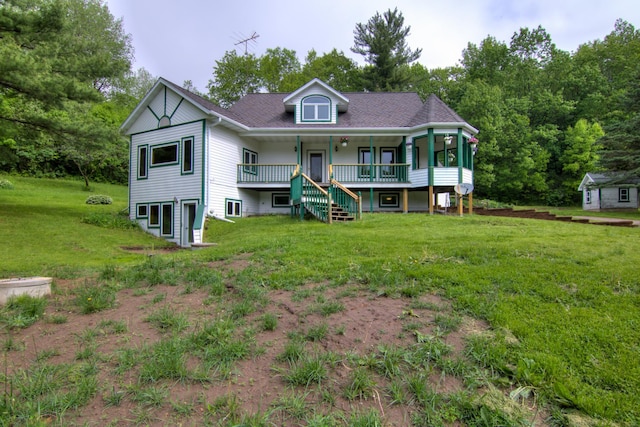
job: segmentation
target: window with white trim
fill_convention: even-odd
[[[243,149],[243,171],[250,174],[257,175],[257,168],[258,158],[258,154],[255,152],[247,149]]]
[[[319,95],[312,95],[302,100],[302,121],[330,121],[330,110],[331,106],[330,101],[327,97]]]
[[[148,205],[144,204],[138,204],[137,207],[136,217],[139,218],[148,218]]]
[[[137,174],[138,179],[146,179],[148,176],[148,171],[147,167],[148,163],[147,155],[148,151],[148,145],[143,145],[138,147],[138,176]]]
[[[619,202],[628,202],[630,201],[629,194],[629,189],[627,188],[619,188]]]
[[[182,174],[192,174],[194,171],[194,140],[192,136],[188,138],[182,138]]]
[[[226,204],[226,209],[225,213],[226,217],[241,217],[242,215],[242,201],[240,200],[231,199],[227,199],[225,200]]]
[[[151,147],[151,166],[161,166],[177,164],[179,162],[178,155],[178,142],[166,144]]]

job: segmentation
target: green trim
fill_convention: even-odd
[[[208,198],[205,198],[206,192],[206,180],[205,182],[206,174],[206,169],[208,150],[208,145],[206,137],[206,120],[202,119],[202,139],[201,145],[202,157],[201,180],[201,198],[203,205],[208,205]],[[194,142],[194,155],[195,153],[195,140]]]
[[[233,218],[237,218],[242,217],[242,200],[237,199],[225,198],[225,205],[224,210],[225,214],[225,218],[229,218],[229,217]],[[240,215],[229,215],[228,213],[227,206],[229,202],[237,203],[240,205],[239,214]]]
[[[147,108],[153,115],[159,122],[161,117],[160,117],[153,111],[150,105],[147,105]],[[155,128],[154,130],[156,130]]]
[[[374,140],[373,136],[369,137],[370,154],[371,152],[370,159],[370,172],[369,176],[370,178],[370,182],[373,182],[375,172],[373,168],[373,164],[375,163],[375,159]],[[373,186],[369,187],[370,195],[370,212],[374,212],[374,204],[373,200],[374,192]]]
[[[434,169],[435,165],[434,160],[434,148],[435,144],[434,129],[429,127],[427,136],[428,140],[428,181],[429,179],[428,185],[433,187],[434,179]],[[432,204],[432,201],[428,202]]]
[[[379,208],[399,208],[399,202],[400,198],[399,193],[395,192],[388,192],[384,193],[379,193]],[[395,197],[395,203],[383,204],[382,201],[384,197],[391,197],[391,198]]]
[[[131,136],[135,136],[144,134],[152,132],[156,132],[160,130],[166,130],[172,128],[183,126],[196,123],[200,123],[204,121],[206,119],[197,119],[199,120],[195,120],[188,122],[182,123],[165,127],[158,129],[159,128],[151,129],[131,134]]]
[[[328,97],[324,95],[318,94],[311,94],[304,97],[300,99],[300,106],[301,110],[300,121],[302,123],[332,123],[332,104],[333,106],[332,100]],[[329,118],[325,120],[326,119],[305,119],[304,114],[304,106],[305,100],[312,97],[321,97],[327,100],[329,108],[328,109]],[[316,107],[315,112],[316,118],[318,111]],[[323,104],[310,104],[313,105],[325,105]]]
[[[289,208],[291,204],[291,200],[290,195],[289,193],[272,193],[272,208]],[[286,197],[288,202],[284,203],[279,203],[277,204],[275,199],[278,197]]]
[[[148,179],[149,173],[149,156],[150,152],[148,144],[137,145],[137,153],[136,172],[137,180],[144,180]],[[145,168],[146,175],[141,177],[140,173],[140,152],[143,147],[146,151],[146,155]]]
[[[242,159],[242,163],[246,165],[243,168],[243,172],[254,175],[257,175],[257,167],[253,166],[246,166],[248,164],[252,164],[258,165],[258,153],[243,147]],[[253,160],[253,157],[255,157],[255,161],[246,161],[246,155],[249,154],[251,158],[248,160]]]
[[[137,203],[135,209],[136,220],[137,219],[147,219],[149,216],[149,204],[145,203]],[[145,207],[146,209],[146,214],[142,215],[139,214],[139,208],[141,207]]]
[[[463,169],[466,163],[465,149],[464,144],[462,133],[462,129],[458,127],[457,138],[457,143],[458,165],[458,183],[463,183]]]
[[[172,119],[174,115],[177,111],[181,105],[184,100],[184,98],[181,98],[180,100],[173,111],[168,117],[171,119]]]
[[[150,145],[149,167],[152,168],[164,167],[168,166],[179,165],[180,163],[180,141],[172,141],[172,142]],[[153,150],[157,148],[167,147],[175,144],[176,148],[176,160],[174,161],[157,164],[153,164]]]
[[[181,138],[181,175],[193,175],[195,172],[195,136],[189,136]],[[191,141],[191,170],[185,170],[185,163],[184,161],[185,157],[185,153],[186,141]]]

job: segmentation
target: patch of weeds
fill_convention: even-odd
[[[451,332],[457,331],[462,323],[462,317],[455,313],[450,314],[436,314],[434,321],[435,324],[440,330],[443,334],[447,334]]]
[[[99,212],[93,212],[81,218],[81,222],[87,224],[109,229],[126,230],[131,230],[139,228],[139,226],[135,221],[131,221],[127,216],[119,213]]]
[[[340,325],[335,328],[335,331],[336,335],[344,336],[346,331],[346,326],[344,325]]]
[[[415,309],[428,310],[436,312],[443,311],[445,308],[435,303],[418,299],[413,299],[410,304],[411,309]]]
[[[128,387],[127,393],[131,401],[145,405],[159,407],[163,405],[169,395],[169,391],[164,387],[161,386],[157,387],[143,387],[139,384],[135,384]]]
[[[308,393],[301,394],[293,390],[290,390],[283,395],[279,396],[277,400],[273,404],[274,410],[282,414],[282,421],[292,418],[298,420],[302,420],[308,411],[306,400],[308,396]]]
[[[266,331],[272,331],[276,330],[278,322],[278,316],[272,313],[266,313],[262,316],[261,321],[261,325],[263,330]]]
[[[116,368],[115,370],[116,374],[122,374],[127,371],[131,369],[141,362],[144,358],[145,351],[135,348],[125,348],[116,351]]]
[[[116,296],[116,291],[113,287],[106,285],[84,283],[86,284],[80,287],[76,290],[76,302],[82,314],[90,314],[111,308],[115,306]]]
[[[306,332],[304,336],[306,341],[318,342],[322,340],[327,336],[329,329],[328,325],[325,323],[315,326],[310,327]]]
[[[243,337],[237,338],[234,335],[237,322],[229,318],[221,318],[210,322],[205,325],[199,330],[194,332],[188,339],[189,347],[202,357],[207,364],[214,364],[220,368],[224,368],[234,361],[245,358],[251,353],[251,347],[253,343],[253,339],[247,335]]]
[[[43,316],[47,303],[47,299],[40,297],[33,297],[27,294],[13,296],[9,298],[4,308],[0,312],[0,321],[5,323],[8,327],[17,329],[22,328],[26,328],[34,323]]]
[[[391,401],[391,405],[404,405],[408,404],[407,392],[404,385],[404,380],[400,379],[397,379],[390,382],[387,388],[386,392]]]
[[[485,333],[472,335],[465,338],[465,346],[464,355],[469,359],[482,367],[492,369],[507,377],[513,377],[514,370],[508,360],[509,349],[509,345],[506,339],[503,335]]]
[[[449,355],[453,349],[439,338],[427,335],[424,335],[416,331],[418,343],[412,347],[407,359],[415,366],[429,367],[432,362],[436,362],[443,357]]]
[[[76,351],[75,359],[78,360],[88,360],[95,356],[96,350],[95,346],[87,346],[83,348],[81,348],[77,353]]]
[[[256,310],[256,306],[254,301],[247,299],[243,299],[236,302],[232,305],[231,310],[231,315],[233,319],[240,319],[252,313]]]
[[[226,421],[232,425],[237,424],[240,420],[242,403],[238,398],[236,394],[228,394],[216,398],[213,403],[210,404],[205,402],[201,402],[205,408],[206,414],[216,416],[216,418],[222,421]]]
[[[126,392],[121,390],[116,390],[114,386],[113,388],[109,391],[102,395],[105,406],[113,406],[111,407],[120,406],[122,401],[126,394]]]
[[[401,368],[408,355],[407,351],[399,347],[386,345],[378,345],[378,352],[374,360],[374,367],[377,372],[388,378],[392,378],[401,374],[402,370]]]
[[[291,363],[295,362],[306,356],[306,350],[303,342],[296,339],[292,339],[287,342],[284,347],[283,351],[278,355],[276,359],[280,361],[285,361]]]
[[[184,313],[178,312],[169,306],[165,306],[145,317],[145,321],[149,322],[161,331],[165,332],[168,331],[178,333],[184,330],[190,326],[188,318]]]
[[[293,302],[299,302],[304,300],[312,296],[314,292],[310,289],[301,289],[294,291],[291,298]]]
[[[45,320],[47,323],[54,324],[62,324],[67,323],[68,319],[67,315],[61,314],[55,314],[51,315],[45,316]]]
[[[24,350],[25,346],[24,342],[16,340],[13,336],[9,335],[3,342],[2,345],[2,349],[5,351],[19,351]]]
[[[322,358],[315,356],[307,356],[295,362],[291,365],[289,371],[284,376],[285,381],[290,384],[296,386],[308,386],[312,384],[321,384],[321,382],[327,378],[328,372],[325,366]]]
[[[373,409],[369,409],[362,412],[358,411],[352,414],[349,420],[348,426],[352,427],[380,427],[384,425],[384,421],[380,415],[377,411]]]
[[[344,397],[350,401],[357,399],[366,400],[373,396],[373,391],[377,385],[370,371],[363,367],[359,367],[351,371],[349,382],[344,391]]]
[[[39,362],[49,359],[53,357],[61,355],[58,349],[46,349],[48,350],[43,350],[37,353],[36,356],[36,361]]]
[[[133,291],[133,296],[143,296],[148,294],[152,291],[148,288],[138,288]]]
[[[338,301],[332,301],[330,302],[324,302],[316,304],[311,307],[310,312],[319,314],[323,316],[327,317],[333,314],[341,312],[345,310],[344,304]]]
[[[262,413],[258,412],[253,414],[243,414],[241,417],[240,422],[237,426],[250,427],[271,427],[274,425],[270,421],[270,413],[266,412]]]
[[[195,267],[187,270],[184,279],[187,284],[199,289],[208,289],[210,295],[219,296],[224,294],[226,290],[223,279],[223,276],[217,271],[211,268],[205,267]]]
[[[2,178],[4,179],[0,179],[0,189],[7,190],[13,190],[14,188],[14,184],[10,181],[6,179]]]
[[[178,338],[174,338],[160,341],[151,346],[144,358],[140,371],[140,379],[145,382],[155,382],[161,379],[170,379],[183,380],[188,377],[188,371],[186,365],[186,355],[187,347],[182,339]]]
[[[327,415],[323,414],[314,413],[309,417],[305,419],[305,425],[308,427],[336,427],[344,425],[342,421],[338,419],[332,414]]]
[[[189,416],[194,413],[195,406],[193,402],[170,401],[173,412],[181,416]]]
[[[428,378],[424,373],[419,373],[409,377],[407,384],[409,391],[413,397],[413,401],[423,410],[435,413],[440,402],[441,396],[434,390],[430,387]]]
[[[119,334],[126,333],[128,330],[128,326],[125,320],[103,320],[98,324],[98,328],[106,333],[110,333]]]
[[[166,298],[166,294],[164,293],[161,293],[154,295],[151,302],[153,303],[151,304],[156,304],[165,300]]]
[[[155,420],[153,414],[154,410],[146,406],[135,406],[131,411],[132,416],[133,414],[133,419],[127,421],[133,422],[132,423],[137,426],[144,426],[149,425]]]

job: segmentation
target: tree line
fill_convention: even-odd
[[[355,26],[353,52],[363,56],[364,67],[335,49],[322,55],[311,49],[301,63],[295,51],[280,47],[268,49],[260,56],[229,51],[214,63],[212,77],[203,96],[226,108],[249,92],[290,92],[316,77],[340,91],[415,91],[424,99],[433,92],[479,130],[479,149],[475,159],[476,196],[510,203],[558,205],[574,204],[579,200],[578,185],[585,173],[602,169],[640,174],[640,31],[620,18],[605,39],[586,42],[570,53],[557,48],[545,28],[520,28],[507,43],[488,36],[478,44],[468,43],[458,64],[449,67],[429,69],[417,62],[423,51],[409,48],[406,41],[410,31],[400,11],[391,9]],[[89,186],[89,179],[127,183],[128,143],[116,130],[155,80],[145,69],[131,71],[133,52],[129,35],[124,33],[121,20],[114,19],[102,0],[0,0],[0,170],[36,175],[81,175]],[[197,93],[190,80],[182,86]]]

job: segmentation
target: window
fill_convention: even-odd
[[[226,199],[226,216],[229,217],[241,217],[242,207],[242,203],[240,200]]]
[[[138,147],[138,179],[144,179],[148,177],[147,170],[147,160],[148,146],[144,145]]]
[[[416,146],[414,150],[414,156],[413,160],[414,164],[414,169],[420,169],[420,157],[419,152],[420,154],[419,147]]]
[[[323,96],[315,95],[305,98],[302,102],[302,121],[330,121],[330,100]]]
[[[397,174],[394,166],[388,166],[396,163],[396,148],[380,148],[380,159],[383,166],[381,166],[381,175],[384,177],[393,177]]]
[[[619,188],[619,202],[628,202],[630,201],[629,194],[629,189],[627,188]]]
[[[136,216],[138,218],[147,218],[148,216],[148,206],[145,204],[140,204],[142,205],[137,205],[137,209]]]
[[[164,145],[156,146],[151,148],[151,166],[161,166],[174,164],[178,163],[178,142]]]
[[[399,208],[399,193],[380,193],[379,198],[379,206],[382,208],[388,207],[389,208]]]
[[[152,205],[149,205],[148,228],[156,228],[160,226],[160,205],[158,204],[151,204]]]
[[[173,204],[169,203],[165,203],[167,204],[162,204],[162,214],[161,223],[162,221],[161,234],[163,236],[173,236]]]
[[[258,159],[258,155],[257,153],[247,149],[243,149],[243,161],[244,165],[243,167],[243,171],[250,174],[257,175],[257,167]]]
[[[273,193],[272,196],[272,207],[289,207],[290,205],[289,193]]]
[[[359,178],[369,178],[371,169],[370,163],[375,163],[375,155],[372,160],[371,155],[369,148],[359,148]]]
[[[193,160],[194,152],[194,140],[191,136],[190,138],[184,138],[182,141],[182,174],[192,174],[194,171],[194,158]]]

